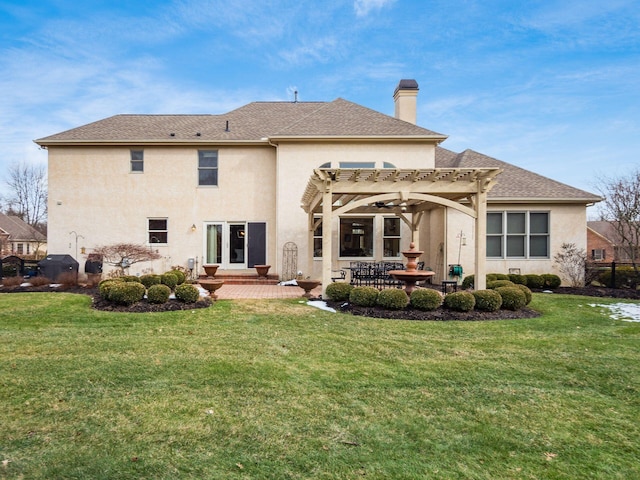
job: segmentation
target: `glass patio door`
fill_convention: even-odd
[[[205,229],[206,233],[204,263],[217,264],[224,268],[246,268],[246,223],[236,223],[220,222],[218,223],[207,223]]]
[[[228,243],[228,257],[229,265],[235,267],[244,268],[246,265],[245,255],[246,249],[246,231],[244,223],[232,223],[228,225],[229,240]]]

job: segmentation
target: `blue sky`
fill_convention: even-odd
[[[393,90],[401,78],[415,78],[420,85],[418,119],[419,125],[450,136],[443,146],[457,152],[469,148],[594,193],[598,177],[622,175],[640,164],[640,6],[637,0],[548,0],[529,2],[506,0],[295,0],[198,0],[154,1],[0,0],[0,179],[10,162],[46,163],[46,155],[32,140],[120,113],[222,113],[255,100],[291,100],[296,89],[300,100],[333,100],[338,96],[393,116]]]

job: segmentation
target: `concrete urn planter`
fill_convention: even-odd
[[[322,282],[319,280],[301,279],[296,281],[299,287],[301,287],[304,291],[303,297],[308,298],[312,296],[310,292],[315,288],[319,286]]]
[[[204,264],[203,267],[208,277],[214,277],[216,274],[217,270],[220,266],[216,264]]]
[[[255,265],[254,267],[256,270],[258,277],[262,277],[266,278],[268,274],[269,268],[270,270],[270,265]]]

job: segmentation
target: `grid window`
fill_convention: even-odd
[[[142,173],[144,170],[144,154],[143,150],[130,150],[130,168],[132,173]]]
[[[549,212],[488,212],[487,217],[487,257],[492,258],[549,258],[549,248],[550,237]]]
[[[384,257],[399,257],[400,253],[400,219],[396,217],[384,218],[383,231],[383,247]]]
[[[168,220],[165,218],[149,218],[148,221],[148,240],[150,244],[168,244]]]
[[[314,230],[313,239],[313,245],[314,257],[322,257],[323,230],[322,222],[320,222]],[[319,221],[322,217],[314,217],[314,223]]]
[[[218,186],[218,151],[199,151],[198,154],[199,161],[198,166],[198,186]]]

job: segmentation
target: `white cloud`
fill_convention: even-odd
[[[354,9],[357,16],[360,17],[368,15],[371,11],[376,10],[381,10],[384,6],[393,4],[397,0],[355,0],[354,5]]]

